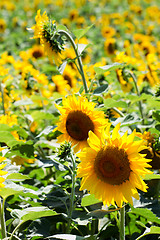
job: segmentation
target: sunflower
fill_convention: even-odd
[[[40,10],[38,10],[35,18],[36,24],[30,28],[33,30],[34,30],[34,37],[32,38],[39,38],[40,40],[40,42],[44,48],[44,51],[47,55],[50,61],[51,63],[53,57],[57,66],[59,66],[62,62],[62,56],[61,51],[63,48],[64,41],[63,40],[57,32],[56,27],[56,25],[54,21],[50,21],[45,11],[42,16],[40,13]]]
[[[116,30],[113,28],[109,26],[106,26],[102,27],[102,28],[101,32],[103,37],[107,38],[111,38],[116,34]]]
[[[121,86],[121,89],[125,92],[130,92],[131,91],[133,87],[131,81],[132,83],[132,78],[129,78],[129,79],[128,83],[124,78],[122,72],[122,70],[121,69],[117,69],[116,72],[117,78]]]
[[[0,33],[4,33],[4,32],[6,28],[6,23],[4,19],[0,18]]]
[[[109,132],[111,127],[109,125],[102,133],[100,139],[90,130],[89,135],[88,141],[89,147],[86,148],[81,152],[77,154],[81,161],[78,166],[77,176],[82,178],[81,186],[80,190],[86,189],[98,199],[103,201],[104,206],[106,203],[109,207],[110,204],[114,205],[117,204],[120,208],[124,202],[133,204],[132,197],[139,199],[139,197],[137,189],[146,192],[147,186],[142,179],[146,174],[151,173],[146,167],[152,167],[147,163],[151,160],[144,158],[145,154],[140,154],[139,151],[147,148],[143,144],[143,140],[138,141],[134,141],[134,138],[137,132],[133,131],[128,137],[127,132],[121,137],[119,133],[120,125],[119,123],[114,129],[111,137]]]
[[[61,93],[59,94],[65,95],[69,92],[70,88],[69,83],[68,85],[67,79],[66,81],[62,75],[55,75],[53,76],[52,77],[52,81],[54,82],[55,86],[55,91]]]
[[[105,42],[104,43],[104,49],[106,53],[106,54],[110,55],[115,54],[115,52],[117,48],[116,39],[114,38],[107,38]]]
[[[100,136],[102,127],[104,127],[108,122],[108,121],[104,116],[104,112],[96,110],[95,107],[96,104],[92,102],[89,102],[87,98],[78,96],[77,99],[75,95],[74,95],[72,96],[68,96],[67,98],[63,98],[62,105],[64,106],[57,106],[56,104],[57,109],[60,111],[61,115],[58,123],[57,130],[58,130],[63,134],[58,137],[58,142],[70,141],[72,144],[72,146],[76,145],[74,149],[76,151],[77,151],[87,146],[88,146],[87,140],[88,136],[88,132],[91,130],[96,134],[94,135]]]

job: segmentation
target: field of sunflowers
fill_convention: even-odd
[[[67,0],[0,0],[0,200],[0,238],[4,240],[54,240],[58,239],[73,240],[160,240],[160,59],[160,0]]]

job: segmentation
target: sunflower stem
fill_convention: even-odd
[[[137,84],[137,80],[134,74],[130,71],[129,72],[129,73],[133,80],[135,87],[137,95],[140,96],[141,95],[138,88]],[[144,117],[142,107],[142,101],[138,101],[140,114],[141,114],[142,122],[143,126],[144,124]]]
[[[5,115],[6,114],[5,110],[4,99],[4,90],[2,82],[1,83],[0,88],[2,101],[3,114]]]
[[[16,237],[17,238],[15,235],[14,235],[17,230],[23,223],[23,221],[21,222],[16,226],[11,235],[9,239],[10,240],[14,240],[12,239]]]
[[[122,117],[126,116],[119,110],[115,107],[111,108],[118,113],[121,117]]]
[[[7,236],[6,231],[6,227],[4,213],[4,209],[5,201],[0,199],[0,217],[1,231],[2,239],[5,239]]]
[[[76,164],[75,159],[72,153],[71,154],[71,162],[72,160],[73,169],[71,173],[72,175],[72,185],[70,199],[70,205],[68,213],[68,222],[67,229],[67,233],[70,233],[70,228],[72,220],[72,215],[74,208],[74,203],[75,191],[76,175]]]
[[[62,35],[65,35],[66,37],[70,42],[76,54],[77,60],[78,60],[79,68],[78,67],[79,72],[81,75],[83,81],[83,85],[84,87],[85,93],[88,93],[88,89],[84,73],[83,68],[83,66],[81,58],[78,52],[77,47],[72,37],[69,33],[64,30],[58,30],[58,33]]]
[[[125,206],[123,206],[120,210],[120,238],[118,239],[122,240],[125,240]]]

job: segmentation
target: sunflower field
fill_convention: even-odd
[[[7,240],[54,240],[58,239],[73,240],[160,240],[160,0],[154,0],[53,0],[0,0],[0,201],[0,239]]]

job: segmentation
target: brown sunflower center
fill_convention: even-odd
[[[81,111],[80,110],[76,110],[69,113],[66,122],[66,129],[69,135],[74,139],[80,141],[87,140],[88,136],[88,134],[89,130],[90,130],[94,132],[94,125],[91,119],[90,119],[88,115],[87,115]]]
[[[42,55],[43,55],[41,51],[35,50],[32,54],[34,58],[35,56],[36,59],[42,57]]]
[[[95,159],[94,166],[95,173],[97,174],[98,178],[107,183],[113,185],[119,185],[126,181],[127,180],[129,180],[130,172],[131,172],[130,165],[129,161],[128,156],[124,149],[119,149],[118,147],[108,146],[107,147],[100,150],[97,155]]]
[[[66,80],[70,87],[74,87],[72,85],[72,80],[70,76],[66,74],[63,75],[63,76],[65,80]]]

